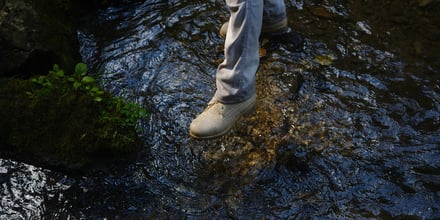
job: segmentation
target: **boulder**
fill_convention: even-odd
[[[74,65],[81,60],[78,50],[78,44],[73,23],[66,13],[66,9],[61,6],[60,1],[44,0],[0,0],[0,76],[9,76],[19,74],[26,74],[45,73],[56,63],[68,70],[73,69]]]

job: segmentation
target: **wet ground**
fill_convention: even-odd
[[[228,135],[217,140],[201,141],[188,138],[188,127],[192,119],[203,110],[215,90],[214,80],[217,64],[221,61],[223,40],[218,36],[218,27],[229,17],[222,0],[198,1],[175,0],[171,1],[148,0],[104,9],[78,31],[83,58],[95,72],[101,72],[105,87],[115,94],[140,103],[151,112],[150,120],[141,122],[146,145],[135,164],[113,174],[77,177],[5,159],[0,159],[1,219],[45,218],[50,219],[125,219],[129,218],[160,219],[426,219],[440,219],[440,64],[440,34],[439,1],[318,1],[286,0],[289,16],[289,26],[305,36],[303,52],[296,52],[284,44],[262,59],[257,75],[258,106],[255,114],[240,121]]]

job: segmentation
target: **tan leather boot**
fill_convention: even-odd
[[[218,137],[227,133],[241,116],[250,114],[254,111],[256,102],[256,95],[247,100],[243,102],[234,104],[225,104],[221,103],[214,98],[208,103],[208,107],[195,119],[192,122],[190,126],[190,135],[195,138],[206,139]]]

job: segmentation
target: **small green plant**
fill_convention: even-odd
[[[66,76],[64,71],[56,64],[54,65],[52,70],[50,70],[48,75],[36,77],[31,79],[32,82],[41,86],[41,89],[35,92],[27,92],[28,95],[32,97],[40,96],[47,96],[50,92],[56,88],[65,93],[60,96],[64,97],[70,93],[74,92],[83,93],[89,96],[94,102],[102,102],[105,96],[105,92],[97,83],[94,77],[87,75],[87,65],[83,63],[79,63],[75,66],[75,70],[72,75]],[[106,109],[102,113],[102,117],[103,121],[119,122],[123,126],[137,126],[136,122],[140,119],[144,119],[148,116],[148,112],[138,104],[115,97],[107,97]],[[70,83],[72,87],[62,88],[66,84]]]
[[[112,99],[108,107],[109,107],[108,111],[103,112],[104,114],[102,118],[103,120],[111,122],[115,122],[119,123],[124,126],[135,126],[138,131],[139,128],[136,123],[140,119],[145,119],[149,115],[147,111],[139,105],[135,103],[130,102],[126,102],[122,99],[116,98],[117,99]],[[112,116],[111,111],[115,111],[120,113],[123,117],[118,117]]]
[[[72,83],[72,85],[75,90],[82,89],[92,97],[94,101],[99,102],[103,101],[104,90],[99,87],[95,82],[95,79],[92,77],[87,75],[87,68],[86,64],[82,63],[78,63],[75,68],[75,71],[73,75],[67,78],[68,81]]]

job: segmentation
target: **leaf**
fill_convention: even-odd
[[[75,82],[74,81],[73,86],[75,90],[77,89],[82,85],[81,82]]]
[[[93,99],[97,102],[100,102],[104,99],[101,97],[96,97]]]
[[[312,14],[319,17],[328,19],[332,19],[333,18],[337,16],[332,12],[326,8],[322,7],[312,7],[311,10]]]
[[[61,70],[60,69],[58,64],[54,64],[53,67],[53,71],[57,72],[57,71]]]
[[[59,70],[57,71],[53,71],[52,73],[55,77],[60,78],[64,77],[64,71],[63,70]]]
[[[92,77],[88,76],[84,76],[82,79],[82,82],[85,83],[92,83],[96,80]]]
[[[332,64],[335,59],[334,55],[333,54],[329,54],[327,55],[319,55],[316,57],[315,57],[314,61],[322,65],[327,66]]]
[[[267,50],[264,48],[259,48],[259,57],[261,58],[266,56],[267,54]]]
[[[91,90],[93,92],[98,92],[100,90],[99,87],[95,86],[93,86]]]
[[[43,84],[43,86],[49,88],[53,86],[53,84],[49,81],[45,81]]]
[[[78,74],[84,76],[87,72],[87,65],[84,63],[78,63],[77,65],[76,63],[75,70],[75,74]]]

